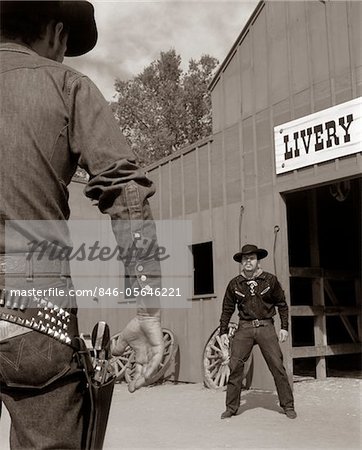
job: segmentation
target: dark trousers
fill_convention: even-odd
[[[226,408],[235,414],[239,408],[244,364],[250,356],[254,343],[258,344],[263,356],[274,379],[281,408],[294,408],[294,401],[291,387],[283,363],[283,358],[274,326],[270,321],[270,325],[262,326],[257,328],[249,327],[244,327],[240,324],[232,341],[230,363],[229,362],[230,374],[227,387],[226,402]]]
[[[12,449],[30,449],[34,450],[47,449],[79,449],[84,448],[85,429],[87,421],[88,406],[86,402],[86,391],[84,374],[74,357],[72,348],[36,331],[0,341],[0,398],[8,410],[11,418],[10,445]]]

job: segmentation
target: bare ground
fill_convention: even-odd
[[[204,388],[202,384],[166,384],[145,388],[133,394],[129,394],[125,383],[116,385],[104,450],[123,449],[190,449],[217,448],[260,449],[264,448],[287,449],[360,449],[362,445],[361,424],[361,396],[362,380],[343,378],[329,378],[324,381],[303,381],[294,384],[295,400],[298,418],[294,420],[287,419],[280,411],[276,394],[272,392],[250,390],[243,393],[239,414],[230,419],[220,420],[220,415],[224,408],[225,393]],[[7,437],[9,422],[8,415],[4,413],[0,425],[0,440],[2,450],[8,450]]]

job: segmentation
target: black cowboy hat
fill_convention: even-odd
[[[257,255],[257,259],[260,260],[266,257],[268,254],[267,250],[260,248],[260,249],[255,245],[251,244],[247,244],[242,247],[242,248],[240,252],[236,253],[233,257],[233,259],[237,262],[241,262],[243,254],[244,255],[256,254]]]
[[[69,34],[67,44],[67,50],[64,56],[73,57],[82,55],[93,49],[96,44],[98,36],[94,13],[94,8],[92,4],[86,0],[76,1],[67,1],[60,1],[61,14],[61,18],[69,29]]]
[[[74,1],[70,0],[60,1],[2,1],[0,7],[1,21],[7,17],[13,19],[18,18],[21,20],[29,20],[36,13],[38,17],[43,17],[46,21],[55,20],[63,23],[68,31],[67,49],[65,56],[71,57],[83,55],[93,49],[96,44],[98,36],[94,13],[93,5],[88,1],[84,0]]]

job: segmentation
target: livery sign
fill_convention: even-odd
[[[274,128],[276,174],[280,174],[323,162],[354,154],[362,151],[362,96],[347,102],[280,125]]]

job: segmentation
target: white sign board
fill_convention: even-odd
[[[276,173],[280,174],[311,165],[357,153],[362,151],[362,96],[347,102],[278,126],[274,128]]]

